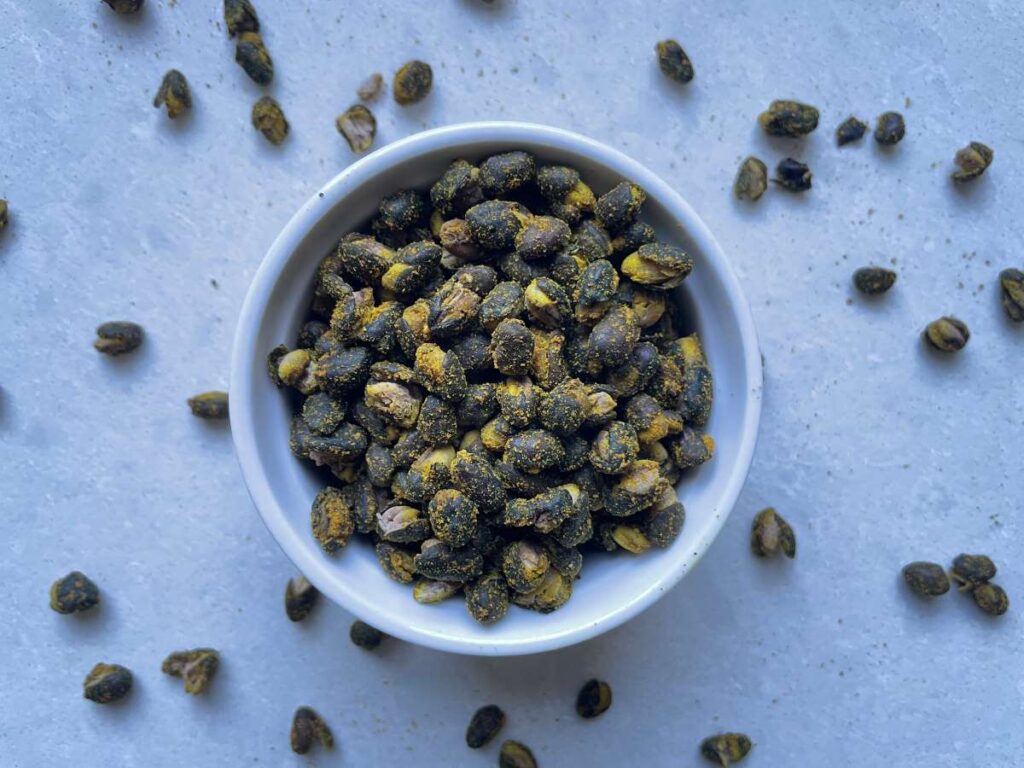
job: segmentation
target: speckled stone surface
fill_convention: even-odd
[[[1016,765],[1023,747],[1021,458],[1024,452],[1024,329],[1007,323],[998,302],[998,270],[1024,264],[1020,46],[1024,35],[1020,4],[877,3],[621,2],[596,11],[592,3],[454,0],[366,4],[256,1],[278,72],[271,89],[293,125],[287,142],[275,149],[249,126],[250,107],[262,92],[235,64],[215,0],[148,0],[139,18],[118,18],[97,0],[0,1],[0,196],[10,200],[11,224],[0,236],[0,458],[2,489],[0,764],[17,767],[127,765],[494,765],[496,745],[471,754],[462,741],[468,717],[482,703],[500,703],[510,718],[503,735],[530,744],[542,766],[694,765],[702,737],[721,730],[745,730],[756,744],[745,765]],[[400,109],[387,94],[376,104],[379,145],[427,127],[477,119],[526,119],[578,130],[630,153],[667,179],[696,207],[729,254],[751,301],[766,362],[763,428],[749,483],[723,533],[694,573],[638,620],[577,648],[521,659],[467,659],[388,642],[371,655],[348,643],[349,614],[323,603],[304,625],[291,625],[281,607],[284,583],[294,572],[251,507],[234,459],[228,427],[193,420],[183,402],[197,391],[226,386],[234,320],[254,270],[273,237],[309,194],[354,159],[332,123],[371,71],[391,72],[413,55],[434,64],[435,92],[415,108]],[[991,553],[1012,602],[1008,616],[991,620],[959,594],[920,603],[900,584],[899,567],[915,558],[946,562],[962,550]],[[815,188],[800,198],[773,189],[756,206],[733,202],[729,190],[738,162],[752,152],[772,166],[787,154],[811,163]],[[755,125],[756,114],[777,97],[797,97],[821,106],[822,126],[807,141],[767,140]],[[751,516],[770,503],[791,520],[800,543],[796,562],[757,562],[746,548]],[[224,665],[206,697],[190,697],[158,668],[168,651],[197,646],[220,648]],[[867,120],[890,108],[906,114],[907,138],[890,151],[866,141],[837,150],[832,130],[852,112]],[[102,589],[103,605],[91,616],[60,616],[46,607],[49,583],[73,568],[87,572]],[[287,736],[292,711],[303,703],[317,708],[334,729],[339,748],[306,761],[290,753]],[[98,660],[123,664],[135,671],[135,689],[122,705],[101,707],[82,699],[81,680]],[[139,354],[111,361],[90,348],[95,325],[121,317],[144,323],[149,336]],[[947,312],[965,319],[974,334],[964,353],[943,359],[923,348],[918,335],[928,321]],[[194,88],[194,113],[174,125],[150,104],[161,77],[170,66],[183,70]],[[961,190],[948,183],[954,151],[972,139],[987,142],[997,155],[987,177]],[[658,73],[652,46],[678,36],[695,63],[695,82],[678,88]],[[870,262],[895,265],[900,280],[887,296],[868,302],[850,287],[852,269]],[[615,704],[601,719],[583,723],[572,710],[577,689],[591,675],[611,682]]]

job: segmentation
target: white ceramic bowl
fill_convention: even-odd
[[[649,170],[619,152],[583,136],[555,128],[521,123],[481,122],[426,131],[388,145],[343,170],[300,209],[272,245],[255,276],[241,312],[233,351],[230,390],[231,429],[248,491],[273,536],[298,568],[321,592],[367,622],[400,639],[443,650],[474,655],[514,655],[545,651],[574,644],[605,632],[639,613],[672,587],[700,560],[731,511],[747,474],[756,439],[761,407],[761,361],[747,302],[723,252],[703,223],[682,197]],[[530,151],[541,162],[573,165],[599,194],[625,178],[639,184],[649,195],[643,214],[661,238],[685,248],[694,257],[695,269],[679,291],[704,345],[714,377],[714,405],[707,429],[718,445],[713,459],[684,478],[677,491],[688,512],[682,533],[670,548],[635,556],[625,554],[588,556],[570,602],[547,616],[512,606],[504,619],[489,628],[472,621],[460,597],[429,607],[413,601],[410,587],[394,582],[379,568],[371,545],[357,537],[340,553],[331,557],[322,552],[310,532],[310,504],[323,483],[288,451],[290,406],[266,375],[265,355],[278,343],[293,343],[309,302],[315,267],[342,235],[372,216],[381,197],[403,187],[426,187],[456,158],[475,160],[512,148]]]

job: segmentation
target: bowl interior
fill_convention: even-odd
[[[760,365],[746,304],[718,246],[689,207],[659,179],[626,157],[586,139],[552,129],[501,124],[457,127],[422,134],[386,148],[347,169],[305,205],[274,244],[255,279],[240,322],[232,376],[232,427],[245,478],[257,507],[285,552],[320,590],[368,622],[397,637],[441,649],[478,654],[526,653],[569,645],[615,626],[650,604],[697,562],[729,513],[745,477],[753,447],[760,405]],[[287,436],[293,405],[266,375],[265,356],[278,343],[292,344],[307,313],[315,267],[341,236],[371,218],[381,197],[403,187],[425,188],[459,156],[473,161],[514,148],[529,150],[541,162],[574,165],[598,195],[626,177],[649,192],[643,215],[663,239],[689,250],[696,269],[681,288],[679,297],[704,345],[714,377],[714,406],[707,430],[717,442],[715,458],[684,477],[677,491],[688,512],[682,533],[670,549],[642,554],[588,555],[570,602],[547,616],[514,607],[496,626],[483,627],[469,617],[461,596],[432,607],[414,602],[410,587],[393,582],[380,570],[370,543],[358,536],[337,556],[323,554],[310,532],[309,508],[325,477],[290,454]]]

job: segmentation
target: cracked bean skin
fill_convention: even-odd
[[[753,744],[747,735],[740,733],[722,733],[705,739],[700,746],[701,753],[706,759],[726,768],[731,765],[743,759],[749,752]]]
[[[545,550],[532,542],[522,540],[508,545],[502,552],[501,561],[502,571],[510,587],[517,592],[529,592],[539,586],[542,579],[550,566],[550,558]]]
[[[657,243],[649,243],[642,246],[623,260],[621,269],[623,273],[636,283],[658,290],[668,290],[679,286],[694,268],[692,258],[682,249],[667,244]]]
[[[397,582],[407,584],[412,583],[415,571],[414,555],[392,544],[381,541],[376,545],[375,550],[378,561],[385,572]]]
[[[367,107],[360,104],[351,106],[343,113],[336,118],[336,128],[348,144],[352,152],[358,154],[366,152],[372,145],[376,135],[377,123],[373,112]]]
[[[776,177],[771,180],[781,188],[789,192],[798,193],[806,191],[812,188],[812,181],[813,175],[807,165],[792,158],[786,158],[779,162],[776,171]]]
[[[994,153],[991,148],[981,142],[970,142],[970,144],[957,151],[954,160],[958,169],[951,174],[952,180],[959,185],[973,180],[983,175],[994,159]]]
[[[448,581],[463,582],[471,580],[479,576],[483,569],[483,560],[479,553],[470,547],[460,548],[453,547],[437,539],[428,539],[422,543],[420,551],[414,558],[414,565],[416,572],[427,578],[440,581]]]
[[[500,768],[537,768],[538,764],[531,750],[523,744],[512,740],[508,740],[501,745],[498,764]]]
[[[967,591],[994,578],[997,572],[995,564],[988,556],[980,554],[971,554],[961,553],[954,558],[950,572],[950,576],[958,584],[960,591]]]
[[[293,622],[300,622],[307,618],[319,600],[320,593],[303,575],[289,580],[286,585],[284,601],[286,616]]]
[[[669,486],[664,489],[659,497],[646,514],[644,521],[643,532],[654,547],[667,548],[675,541],[682,529],[685,522],[685,509],[682,503],[678,501],[675,488]]]
[[[198,648],[192,650],[173,652],[162,663],[161,670],[166,674],[183,679],[186,693],[196,695],[201,694],[206,691],[219,668],[220,660],[219,654],[216,650],[208,648]]]
[[[318,742],[324,750],[333,750],[334,742],[333,733],[317,712],[309,707],[303,706],[298,708],[294,714],[289,738],[291,749],[298,754],[307,754],[313,747]]]
[[[780,553],[791,559],[795,557],[796,551],[796,541],[794,532],[788,522],[772,508],[768,507],[760,511],[755,517],[752,524],[751,539],[751,547],[754,554],[760,557],[772,557]]]
[[[156,94],[153,101],[153,107],[164,107],[169,118],[176,119],[192,109],[192,97],[190,88],[184,75],[174,68],[166,73]]]
[[[550,613],[560,608],[572,597],[572,578],[564,574],[553,566],[547,569],[536,587],[526,592],[512,592],[511,601],[518,606],[544,614]]]
[[[97,351],[110,356],[116,356],[133,352],[143,343],[144,333],[142,326],[129,321],[112,321],[101,324],[96,330],[96,339],[93,344]]]
[[[964,348],[970,339],[970,331],[965,323],[957,318],[950,316],[945,316],[934,321],[927,326],[923,335],[925,340],[934,348],[945,353],[955,353]]]
[[[413,596],[417,603],[429,605],[440,603],[453,596],[462,588],[462,584],[432,580],[420,578],[415,584],[413,590]]]
[[[119,701],[129,694],[133,684],[133,676],[130,670],[120,665],[100,663],[95,665],[86,677],[83,684],[83,693],[84,697],[98,704],[107,704]]]
[[[604,714],[612,705],[612,691],[608,683],[594,678],[586,682],[580,690],[576,700],[576,712],[581,718],[592,719]]]

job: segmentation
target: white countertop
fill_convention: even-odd
[[[277,70],[272,88],[293,128],[283,147],[272,147],[248,125],[251,105],[262,92],[235,64],[216,0],[148,0],[141,18],[118,18],[97,1],[0,2],[0,196],[10,200],[11,224],[0,236],[0,451],[5,597],[0,624],[0,764],[17,766],[346,765],[495,765],[496,746],[471,754],[462,739],[474,708],[497,702],[510,717],[503,735],[530,744],[542,766],[697,765],[699,740],[719,730],[745,730],[757,744],[744,766],[853,765],[1006,766],[1021,762],[1024,689],[1021,458],[1024,453],[1024,328],[1008,324],[998,303],[997,272],[1024,265],[1022,18],[1020,4],[819,3],[623,2],[596,13],[592,3],[454,0],[371,4],[339,11],[339,3],[255,0]],[[201,390],[226,386],[234,319],[262,254],[294,209],[354,157],[332,124],[364,78],[417,56],[434,65],[435,90],[423,104],[402,110],[387,96],[375,105],[379,145],[427,127],[479,119],[525,119],[581,131],[633,155],[669,181],[694,205],[729,254],[750,299],[766,362],[763,426],[750,478],[730,521],[696,572],[639,619],[582,646],[541,656],[503,660],[460,658],[393,642],[368,655],[346,639],[352,616],[326,603],[302,626],[289,623],[281,606],[284,582],[295,573],[248,502],[227,428],[191,418],[183,400]],[[947,561],[962,550],[990,553],[1012,601],[1009,615],[991,620],[958,594],[924,605],[902,588],[898,570],[910,559]],[[799,197],[772,190],[754,206],[733,202],[729,189],[740,158],[754,152],[771,165],[791,152],[812,165],[815,189]],[[754,120],[769,100],[797,97],[822,108],[822,127],[804,144],[765,139]],[[168,651],[202,645],[220,648],[224,666],[206,698],[188,696],[158,668]],[[765,505],[774,505],[795,525],[800,547],[796,562],[758,562],[747,550],[750,517]],[[908,137],[890,153],[866,142],[837,150],[832,131],[851,111],[868,120],[890,108],[906,114]],[[101,610],[81,619],[47,609],[48,584],[72,568],[90,574],[104,593]],[[133,668],[137,686],[124,706],[101,708],[81,699],[81,678],[101,659]],[[292,711],[302,703],[318,708],[333,729],[340,748],[305,760],[290,753],[287,736]],[[91,349],[95,325],[114,318],[136,319],[149,333],[138,355],[110,361]],[[964,353],[943,360],[923,349],[918,336],[926,322],[948,312],[965,319],[974,335]],[[193,116],[174,125],[150,105],[163,73],[172,66],[185,72],[195,93]],[[947,179],[955,149],[976,138],[996,149],[990,173],[970,188],[954,189]],[[657,72],[653,43],[677,36],[695,62],[695,82],[679,89]],[[849,285],[854,267],[892,259],[900,281],[882,301],[866,302]],[[615,705],[598,721],[580,722],[572,708],[577,689],[591,675],[611,682]]]

